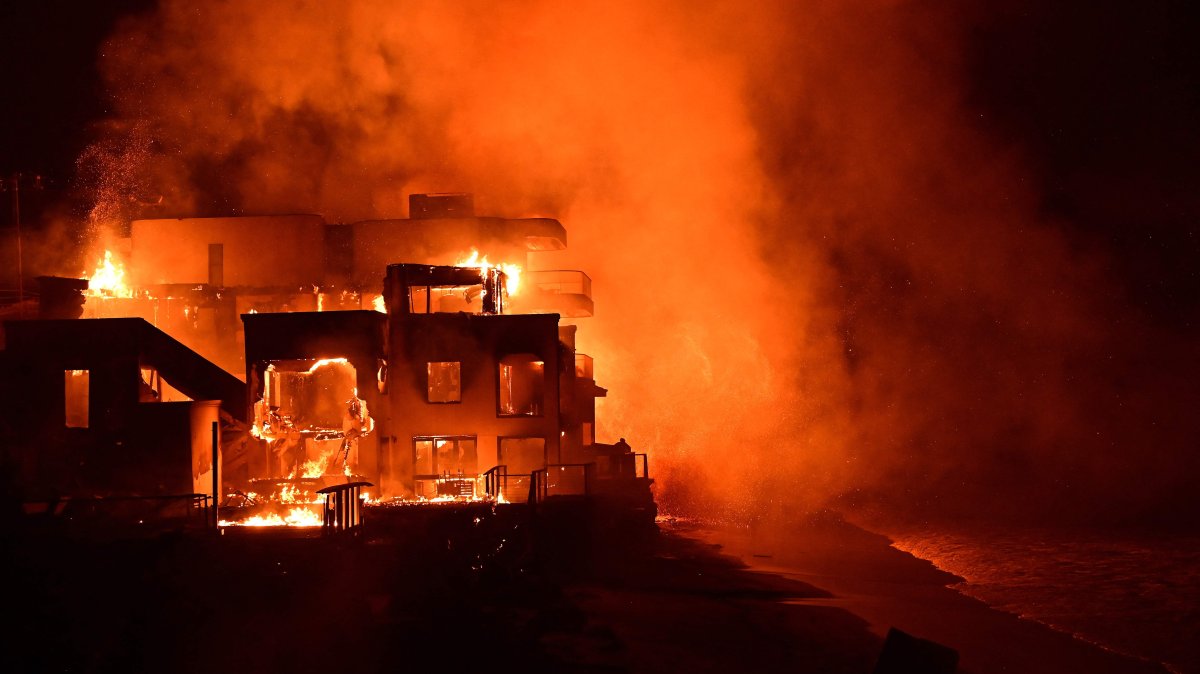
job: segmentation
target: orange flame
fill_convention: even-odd
[[[453,265],[459,267],[478,268],[483,276],[488,269],[497,268],[506,275],[506,289],[510,297],[518,294],[522,269],[520,265],[508,263],[493,264],[489,262],[486,255],[481,258],[478,250],[472,247],[470,255],[459,260]]]
[[[129,298],[133,297],[133,291],[125,282],[125,269],[123,264],[119,262],[114,262],[113,255],[110,250],[105,250],[103,258],[99,260],[95,270],[90,277],[86,277],[89,282],[88,295],[102,297],[120,297]]]
[[[286,516],[282,516],[277,513],[273,513],[266,515],[256,515],[238,521],[223,520],[219,521],[219,526],[250,526],[254,527],[277,526],[306,527],[316,527],[322,525],[321,516],[317,513],[305,507],[297,507],[290,510]]]

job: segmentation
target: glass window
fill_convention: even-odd
[[[416,439],[414,442],[414,474],[419,475],[430,475],[435,474],[434,467],[433,439]]]
[[[458,474],[469,475],[475,475],[477,470],[475,438],[448,438],[435,441],[437,452],[436,468],[438,473],[454,475]]]
[[[498,410],[499,416],[538,416],[542,414],[543,408],[545,375],[544,370],[544,362],[530,354],[517,354],[504,357],[499,364],[499,389]]]
[[[474,476],[478,472],[476,438],[472,436],[454,436],[450,437],[414,437],[414,477],[428,477],[446,475],[455,475]]]
[[[448,403],[461,401],[461,362],[428,362],[427,367],[427,395],[429,403]]]

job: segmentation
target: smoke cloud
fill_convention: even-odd
[[[1194,357],[1136,312],[1106,273],[1107,252],[1082,248],[1044,215],[1024,178],[1021,148],[1001,145],[966,101],[965,40],[974,17],[968,10],[901,1],[849,8],[845,3],[548,2],[189,2],[166,0],[153,12],[126,20],[104,46],[101,64],[120,120],[103,142],[136,128],[135,180],[156,215],[318,212],[332,222],[403,215],[411,192],[472,191],[481,214],[559,217],[569,230],[570,249],[534,260],[542,268],[581,268],[593,276],[597,311],[580,329],[579,349],[596,357],[596,377],[610,395],[600,403],[600,440],[626,437],[637,451],[649,451],[662,505],[671,512],[748,515],[783,507],[853,506],[909,515],[1150,514],[1194,506],[1195,426],[1180,410],[1195,409]]]

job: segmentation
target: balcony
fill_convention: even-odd
[[[575,356],[575,373],[577,378],[583,379],[594,380],[593,358],[587,354],[577,353]]]
[[[546,271],[526,271],[521,276],[521,288],[518,295],[510,297],[509,304],[514,313],[557,313],[564,317],[578,318],[593,316],[594,306],[591,293],[591,280],[583,271],[569,270],[548,270]]]
[[[575,357],[575,370],[577,393],[582,396],[589,396],[595,398],[606,397],[607,390],[597,385],[594,379],[593,358],[587,354],[577,353]]]

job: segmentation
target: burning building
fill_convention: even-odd
[[[118,434],[96,435],[82,454],[114,471],[133,455],[118,447],[146,444],[159,424],[140,420],[149,399],[137,403],[139,387],[180,402],[179,450],[163,445],[180,466],[161,465],[150,478],[131,470],[118,480],[94,477],[92,488],[111,495],[168,492],[219,495],[228,512],[260,514],[264,503],[310,507],[341,484],[370,489],[374,498],[407,503],[469,499],[526,500],[566,494],[633,495],[638,508],[653,512],[643,455],[640,472],[630,449],[596,443],[595,399],[607,393],[595,383],[591,358],[575,350],[576,325],[562,322],[592,315],[590,279],[581,271],[528,271],[530,254],[565,247],[566,231],[555,219],[475,218],[469,194],[411,195],[409,219],[331,225],[312,215],[134,221],[127,245],[128,272],[107,253],[89,288],[82,320],[10,322],[5,364],[22,375],[6,379],[11,395],[28,398],[30,405],[8,407],[11,435],[29,406],[45,438],[67,437],[78,422]],[[202,457],[216,457],[218,473],[203,485]],[[25,464],[35,451],[10,443]],[[61,479],[43,484],[50,491],[70,491]],[[173,476],[152,490],[144,485],[168,474]],[[189,461],[192,482],[183,479],[184,458]],[[95,351],[103,363],[82,357]],[[205,433],[218,420],[222,430]]]
[[[92,287],[86,317],[139,316],[162,328],[232,373],[243,371],[240,314],[355,309],[382,309],[382,282],[386,265],[399,262],[487,267],[489,257],[507,270],[515,285],[530,253],[565,249],[567,233],[559,221],[547,218],[512,219],[474,216],[472,196],[463,194],[410,195],[410,218],[329,224],[320,215],[285,215],[137,220],[131,222],[129,238],[118,241],[118,258],[130,259],[129,270],[113,269],[110,257],[100,258],[91,278],[104,277]],[[535,272],[528,283],[534,290],[523,312],[556,308],[532,298],[563,294],[564,275]],[[563,315],[590,316],[590,296]],[[581,272],[565,275],[583,291],[590,290]]]

